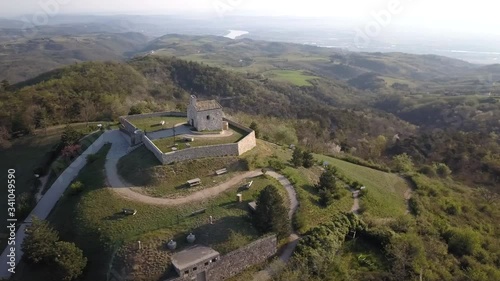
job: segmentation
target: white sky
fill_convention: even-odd
[[[33,14],[43,11],[43,3],[60,3],[58,13],[109,14],[169,14],[185,12],[210,14],[215,17],[220,15],[220,10],[225,11],[224,15],[250,14],[257,15],[270,15],[279,16],[284,15],[309,17],[313,16],[348,19],[364,22],[373,20],[371,13],[386,10],[389,3],[395,1],[400,3],[402,11],[394,15],[391,24],[409,24],[413,26],[453,29],[459,31],[484,31],[497,33],[500,28],[500,1],[485,0],[346,0],[248,0],[0,0],[0,16],[15,16],[21,14]]]

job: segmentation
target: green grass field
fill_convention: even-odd
[[[315,79],[319,79],[321,77],[306,74],[302,71],[298,70],[273,70],[262,73],[272,79],[288,82],[294,85],[299,86],[310,86],[312,85],[310,81]]]
[[[315,155],[316,159],[327,162],[336,168],[350,179],[355,180],[365,185],[368,191],[368,195],[360,200],[361,206],[365,208],[368,213],[375,216],[385,218],[395,218],[406,213],[407,206],[404,195],[410,188],[406,180],[397,175],[383,172],[373,169],[357,165],[344,161],[330,157],[319,155]]]
[[[90,260],[83,280],[104,280],[113,249],[123,244],[134,243],[138,240],[145,241],[145,247],[151,241],[157,241],[164,246],[164,242],[174,238],[178,243],[178,251],[185,246],[185,236],[191,232],[197,236],[197,243],[206,244],[223,253],[236,249],[260,237],[248,218],[247,203],[254,200],[262,189],[269,184],[280,185],[275,180],[263,176],[255,179],[251,190],[240,191],[237,186],[221,194],[216,198],[175,208],[152,206],[127,200],[115,195],[110,189],[104,188],[105,177],[103,169],[106,155],[111,146],[107,145],[99,152],[101,156],[99,160],[85,167],[80,173],[77,179],[85,184],[85,189],[81,195],[77,196],[66,194],[59,202],[49,218],[52,225],[59,231],[62,240],[76,242]],[[43,269],[34,270],[27,270],[13,280],[51,280],[42,275]],[[123,216],[121,212],[122,208],[132,208],[138,211],[135,216]],[[236,193],[243,193],[244,203],[236,202]],[[194,211],[206,208],[206,213],[199,215],[191,215]],[[215,221],[213,225],[208,223],[208,215],[213,215]],[[155,263],[150,258],[147,263]],[[164,251],[162,246],[157,251]]]
[[[129,120],[132,124],[141,130],[148,132],[152,132],[171,128],[176,125],[182,123],[187,123],[186,117],[178,117],[164,116],[162,117],[153,117],[137,119],[133,119]],[[161,121],[165,121],[165,125],[162,126],[160,123]]]
[[[187,142],[183,140],[187,136],[182,135],[176,136],[175,139],[176,148],[179,150],[195,147],[215,145],[236,143],[244,137],[247,134],[238,130],[230,129],[234,133],[230,136],[222,136],[213,138],[200,136],[201,137],[194,137],[194,142]],[[162,152],[166,153],[171,152],[174,144],[174,137],[170,137],[153,141],[153,142]]]
[[[169,165],[161,165],[151,152],[148,151],[144,146],[121,158],[118,164],[118,173],[128,182],[141,188],[134,188],[134,191],[156,197],[164,197],[173,198],[187,195],[206,188],[212,187],[234,177],[237,173],[245,171],[246,167],[238,157],[226,157],[190,160]],[[202,185],[191,188],[186,188],[186,181],[199,177],[202,181]],[[226,168],[229,173],[219,176],[215,176],[215,170]]]

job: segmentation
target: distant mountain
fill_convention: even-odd
[[[333,48],[323,48],[307,45],[277,42],[260,41],[249,39],[233,40],[215,36],[192,36],[172,34],[158,38],[150,42],[144,51],[158,55],[170,55],[242,72],[251,72],[262,73],[274,69],[301,69],[327,79],[336,79],[346,81],[357,78],[363,79],[367,73],[372,73],[384,80],[388,89],[396,87],[425,92],[444,90],[462,92],[474,92],[483,89],[478,89],[477,80],[481,80],[485,75],[492,76],[488,79],[495,81],[500,80],[500,68],[493,66],[480,66],[456,59],[434,55],[417,55],[401,53],[359,53]],[[369,90],[380,90],[378,86]],[[363,85],[360,89],[367,90]]]
[[[129,58],[138,51],[142,49],[147,41],[147,37],[139,33],[94,33],[90,34],[70,35],[60,35],[30,39],[21,37],[2,42],[0,46],[0,80],[6,79],[11,83],[21,82],[21,81],[32,78],[43,73],[62,66],[75,63],[87,61],[103,61],[110,60],[119,61]]]

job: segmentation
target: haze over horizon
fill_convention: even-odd
[[[48,10],[50,15],[73,14],[106,15],[126,14],[143,15],[201,15],[222,18],[226,16],[246,15],[251,16],[265,16],[320,17],[327,23],[329,19],[333,22],[341,20],[360,23],[373,21],[374,15],[387,10],[392,4],[397,12],[391,13],[390,26],[428,30],[436,30],[470,33],[500,34],[500,18],[497,14],[500,7],[500,3],[483,0],[459,2],[450,0],[444,0],[437,2],[429,0],[374,0],[332,1],[310,0],[306,2],[294,2],[282,0],[269,1],[263,0],[144,0],[139,2],[132,0],[111,1],[91,0],[86,1],[78,0],[24,0],[22,5],[16,2],[6,1],[0,1],[0,16],[12,18],[19,18],[23,15],[34,15]]]

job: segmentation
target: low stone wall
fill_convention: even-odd
[[[135,126],[124,117],[120,117],[121,129],[125,130],[129,135],[133,135],[134,133],[137,129]]]
[[[257,146],[256,141],[255,132],[253,131],[250,133],[236,144],[238,144],[238,151],[239,155],[241,155],[251,150]]]
[[[277,253],[277,236],[270,236],[261,239],[221,257],[217,264],[207,272],[207,281],[214,281],[223,280],[234,276],[250,267],[264,262]]]
[[[215,263],[211,264],[211,266],[206,272],[206,281],[218,281],[227,279],[236,275],[248,268],[255,265],[260,264],[277,254],[277,237],[274,235],[257,240],[246,246],[229,253],[223,256]],[[193,280],[190,278],[179,277],[175,278],[169,279],[165,281],[184,281]]]
[[[162,163],[165,164],[193,159],[204,158],[218,157],[231,156],[239,156],[239,150],[237,142],[232,144],[228,144],[198,147],[190,148],[173,152],[164,153],[162,157]]]
[[[163,153],[147,136],[143,135],[142,140],[142,141],[147,149],[151,151],[159,161],[163,164],[165,164],[164,160],[163,159],[164,154]]]
[[[159,112],[155,113],[149,113],[137,115],[133,115],[123,116],[120,118],[124,118],[129,120],[133,120],[147,118],[156,117],[160,117],[164,116],[166,117],[170,116],[175,117],[186,117],[187,119],[187,114],[182,112]]]
[[[237,143],[210,146],[196,147],[168,153],[163,153],[146,135],[136,135],[137,128],[128,120],[133,120],[152,117],[169,116],[184,117],[188,116],[184,113],[178,112],[161,112],[155,113],[125,116],[120,117],[121,130],[130,136],[132,145],[138,145],[142,141],[145,145],[155,156],[162,164],[169,164],[175,162],[201,158],[232,156],[239,156],[253,149],[256,145],[256,139],[254,131],[242,125],[225,118],[223,120],[228,122],[230,126],[231,126],[248,133],[246,136]]]

